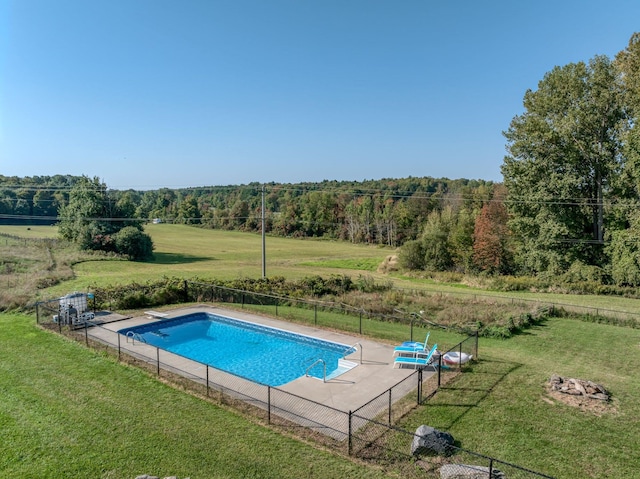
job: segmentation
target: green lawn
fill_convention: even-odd
[[[32,316],[0,314],[0,427],[0,471],[3,477],[30,478],[89,478],[130,479],[144,473],[165,477],[171,475],[195,479],[236,478],[378,478],[389,477],[379,471],[284,436],[222,408],[167,386],[139,370],[116,363],[111,359],[68,340],[37,328]]]
[[[588,323],[567,319],[553,319],[507,341],[480,339],[481,362],[473,366],[472,372],[464,375],[453,385],[440,391],[428,404],[406,420],[403,426],[411,430],[423,423],[449,431],[465,448],[486,454],[560,478],[636,478],[640,467],[640,400],[640,330]],[[612,395],[612,404],[601,412],[589,412],[560,402],[546,395],[545,385],[552,374],[590,380],[603,385]]]

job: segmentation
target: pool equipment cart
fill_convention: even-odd
[[[94,313],[88,310],[88,301],[87,303],[88,294],[79,292],[75,292],[64,296],[59,299],[58,314],[53,316],[53,321],[57,323],[73,325],[83,324],[85,321],[94,319]]]

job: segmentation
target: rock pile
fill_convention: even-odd
[[[585,380],[570,378],[566,378],[556,375],[551,376],[549,383],[551,390],[574,396],[583,396],[587,398],[608,402],[610,399],[610,395],[604,387],[598,384]]]

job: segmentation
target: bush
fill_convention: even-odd
[[[491,288],[498,291],[530,291],[536,289],[541,289],[543,286],[543,282],[535,277],[523,276],[518,277],[510,276],[499,276],[494,278],[491,284]]]
[[[139,261],[145,261],[153,258],[153,243],[149,235],[146,234],[134,226],[129,226],[122,229],[114,235],[115,248],[118,253],[127,256],[130,260]]]
[[[421,241],[413,240],[405,243],[402,247],[399,253],[399,262],[402,267],[411,270],[423,270],[425,266],[425,252]]]
[[[560,279],[564,282],[571,283],[588,282],[602,284],[607,280],[604,270],[600,267],[592,265],[588,265],[578,260],[571,265],[567,272],[562,275]]]
[[[180,303],[184,297],[184,290],[177,285],[173,284],[169,284],[154,291],[151,296],[150,301],[150,305],[154,306]]]
[[[137,291],[126,295],[119,300],[117,304],[119,308],[126,309],[137,309],[146,307],[150,305],[149,299],[143,291]]]
[[[392,283],[388,282],[381,284],[376,282],[371,276],[367,276],[359,275],[357,280],[355,282],[355,288],[359,291],[368,293],[379,292],[389,290],[392,288]]]

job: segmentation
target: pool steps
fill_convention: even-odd
[[[326,374],[326,362],[322,359],[316,360],[312,365],[308,367],[305,373],[305,376],[309,376],[309,371],[319,363],[323,363],[323,382],[325,382],[329,379],[332,379],[352,369],[359,364],[339,357],[338,362],[338,368],[332,372],[328,377]],[[362,352],[363,348],[361,343],[356,343],[345,350],[345,356],[353,353],[359,349],[355,346],[359,346],[360,356],[360,364],[362,364]]]

